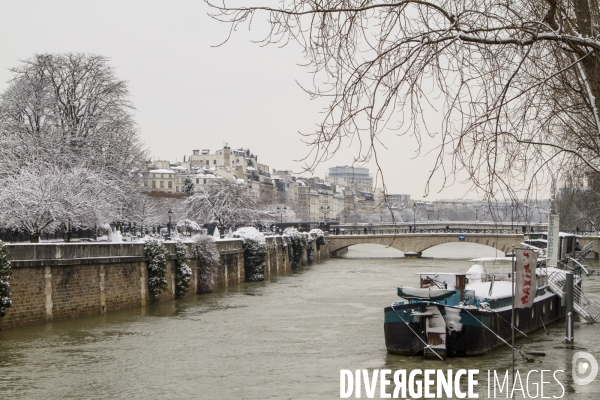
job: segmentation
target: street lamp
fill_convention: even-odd
[[[323,214],[323,223],[327,222],[326,221],[326,216],[328,213],[330,209],[330,208],[328,205],[325,209],[322,205],[320,208],[320,209]]]
[[[417,205],[416,203],[417,202],[413,203],[413,232],[416,232],[416,217]]]
[[[171,220],[173,212],[172,211],[170,207],[167,214],[168,214],[169,219],[168,228],[168,237],[170,240],[171,234]]]
[[[285,206],[283,206],[283,210],[282,208],[281,210],[279,206],[277,206],[277,212],[281,213],[280,214],[280,224],[282,229],[282,217],[283,211],[284,213],[286,209],[287,211],[287,207]]]

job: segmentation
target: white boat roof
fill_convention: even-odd
[[[415,273],[415,275],[466,275],[466,271],[465,273],[447,272],[422,272],[420,273]]]
[[[477,258],[469,260],[471,262],[482,262],[501,261],[512,261],[512,258],[510,257],[483,257],[481,258]]]

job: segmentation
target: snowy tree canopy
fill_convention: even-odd
[[[221,226],[231,226],[243,224],[250,224],[257,220],[259,214],[256,200],[254,198],[246,187],[242,185],[223,180],[216,184],[209,186],[203,191],[195,194],[186,200],[188,208],[188,216],[203,223],[216,223]]]
[[[183,219],[177,223],[176,227],[185,232],[197,232],[201,230],[202,228],[195,222],[189,219]]]
[[[118,188],[113,187],[111,182],[98,174],[82,168],[64,169],[54,166],[46,166],[40,168],[26,167],[22,169],[16,174],[0,180],[0,218],[5,225],[27,231],[34,241],[43,232],[51,232],[62,226],[75,227],[88,227],[114,219],[121,194]]]
[[[300,221],[295,212],[291,207],[283,204],[268,204],[262,206],[259,211],[258,218],[258,222],[262,225],[268,226],[272,224],[277,224],[281,222],[296,222]]]
[[[0,216],[3,224],[28,231],[34,241],[43,231],[52,231],[63,224],[66,228],[91,226],[98,223],[121,220],[126,208],[125,194],[135,193],[140,172],[145,166],[145,155],[130,113],[132,106],[128,99],[126,81],[118,80],[105,57],[76,53],[61,54],[38,54],[11,70],[14,74],[9,87],[0,97],[0,188]]]
[[[136,172],[143,168],[145,155],[130,112],[132,106],[127,98],[129,94],[125,81],[117,79],[113,70],[108,64],[108,59],[102,56],[77,53],[61,54],[38,54],[10,71],[15,74],[9,87],[2,95],[0,101],[0,134],[3,144],[0,149],[0,174],[14,175],[21,167],[43,163],[56,165],[62,168],[81,166],[115,180],[115,185],[123,180],[128,182],[137,178]]]

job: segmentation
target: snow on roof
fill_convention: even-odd
[[[257,170],[255,168],[251,167],[247,167],[247,170],[253,171]]]
[[[172,174],[176,172],[170,169],[156,169],[154,170],[149,170],[149,173],[168,173]]]
[[[508,262],[512,261],[512,258],[510,257],[483,257],[481,258],[477,258],[469,260],[471,262],[485,262],[504,261],[508,261]]]
[[[465,288],[467,290],[473,290],[476,297],[481,298],[495,299],[508,298],[512,297],[512,285],[510,281],[498,281],[494,282],[492,291],[491,295],[489,294],[490,290],[491,282],[478,282],[467,284]]]
[[[198,173],[194,174],[189,175],[194,178],[213,179],[220,179],[221,177],[221,176],[216,174],[210,173],[206,174],[202,173]]]
[[[186,170],[186,168],[185,167],[177,166],[176,167],[172,167],[171,169],[176,170]]]

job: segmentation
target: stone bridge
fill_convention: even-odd
[[[519,234],[460,233],[411,233],[407,234],[355,235],[331,235],[327,237],[330,254],[335,257],[342,251],[353,245],[366,243],[377,244],[395,248],[405,253],[413,252],[420,256],[423,251],[429,248],[437,245],[446,243],[463,242],[476,243],[496,248],[504,253],[511,252],[513,246],[517,246],[524,241],[524,236]]]

